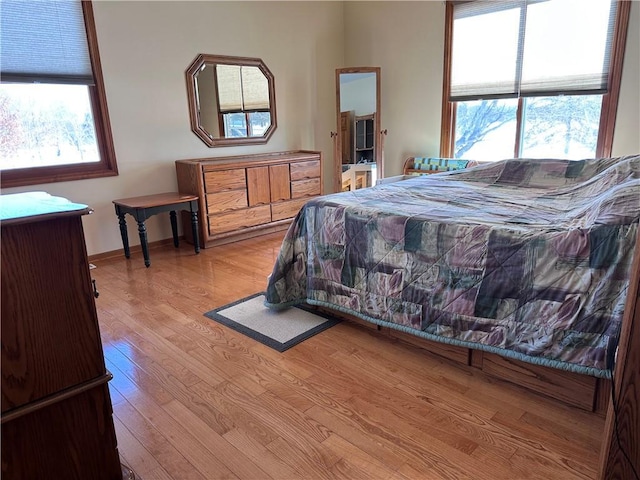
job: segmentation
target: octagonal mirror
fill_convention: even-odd
[[[262,60],[255,58],[199,54],[186,71],[187,92],[191,127],[193,132],[209,147],[229,146],[266,143],[276,129],[277,124],[276,115],[274,77]]]

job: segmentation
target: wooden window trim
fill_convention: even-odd
[[[622,0],[618,2],[617,14],[614,26],[614,33],[613,48],[611,58],[612,65],[609,73],[608,84],[609,88],[608,93],[603,95],[603,99],[596,153],[597,157],[607,157],[611,156],[617,111],[618,106],[627,35],[631,4],[631,0]]]
[[[0,184],[2,188],[7,188],[20,186],[113,176],[118,174],[115,152],[110,124],[98,47],[92,3],[90,0],[82,0],[82,4],[89,52],[94,79],[94,85],[88,86],[91,103],[96,135],[96,140],[100,157],[100,162],[91,163],[40,167],[8,170],[2,171]]]
[[[440,157],[445,158],[451,158],[454,152],[455,132],[455,115],[456,107],[455,103],[449,101],[449,93],[451,82],[452,51],[453,13],[455,1],[447,0],[445,8],[445,28],[444,51],[443,85],[442,96],[442,110],[440,152]]]
[[[518,97],[518,103],[516,113],[516,136],[514,150],[514,158],[518,157],[520,156],[522,140],[524,127],[523,123],[523,119],[524,101],[523,97]]]
[[[631,0],[619,0],[618,2],[614,27],[614,36],[608,82],[608,92],[603,95],[603,99],[595,157],[611,157],[612,151],[613,139],[618,106],[626,41],[631,5]],[[440,156],[444,158],[453,158],[455,146],[455,121],[456,103],[448,101],[448,93],[450,89],[452,56],[453,9],[455,4],[460,2],[447,0],[445,12],[445,26],[442,118]],[[514,142],[517,153],[520,133],[518,133]],[[522,101],[520,97],[518,109],[520,115]],[[518,129],[522,119],[518,119]]]

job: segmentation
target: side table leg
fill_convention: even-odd
[[[191,218],[192,230],[193,240],[195,252],[197,255],[200,251],[199,239],[198,224],[198,215],[196,211],[191,211]]]
[[[177,224],[176,211],[171,209],[170,214],[170,219],[172,231],[174,247],[178,248],[179,246],[179,242]]]
[[[148,267],[150,266],[149,251],[148,247],[146,227],[145,226],[144,221],[138,221],[138,230],[142,249],[144,258],[145,266]]]
[[[128,237],[127,227],[124,213],[120,212],[118,208],[116,208],[116,213],[118,217],[120,230],[124,251],[125,256],[127,259],[130,258],[130,251]]]

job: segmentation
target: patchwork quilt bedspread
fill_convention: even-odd
[[[512,358],[609,379],[621,323],[640,214],[640,156],[575,161],[510,159],[462,170],[423,176],[371,188],[323,196],[309,202],[302,208],[286,234],[266,290],[266,306],[281,308],[304,302],[345,312],[380,325],[388,326],[432,340],[496,353]]]

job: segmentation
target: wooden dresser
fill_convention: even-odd
[[[286,229],[303,205],[310,199],[323,193],[322,170],[322,153],[315,151],[292,151],[274,153],[175,161],[179,192],[198,195],[200,211],[200,245],[205,247]],[[190,229],[185,229],[185,239],[193,241]],[[183,225],[188,224],[188,219],[183,217]]]
[[[117,449],[110,396],[107,383],[111,377],[105,366],[81,217],[91,211],[88,207],[40,192],[1,196],[1,361],[2,391],[1,395],[2,479],[122,479],[122,472]]]

